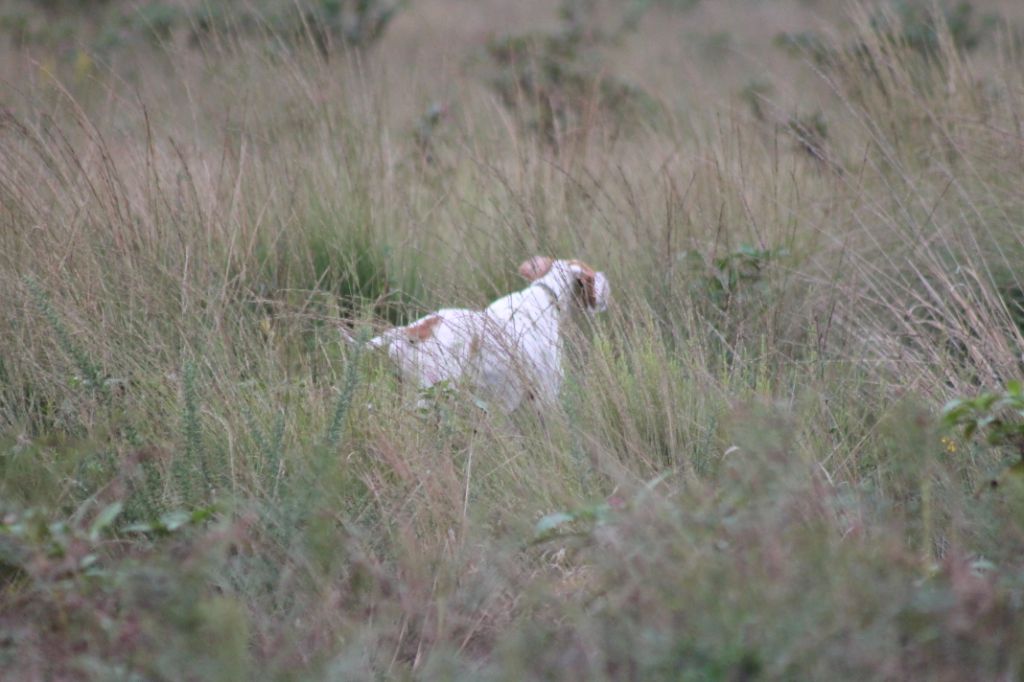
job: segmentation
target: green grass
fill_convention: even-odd
[[[581,70],[558,145],[495,95],[479,69],[482,22],[511,35],[553,30],[558,17],[544,5],[507,8],[499,21],[444,1],[408,4],[373,47],[354,54],[276,38],[272,28],[188,40],[193,27],[160,18],[160,39],[89,48],[119,4],[88,18],[70,2],[54,8],[79,42],[32,33],[45,17],[25,4],[0,33],[0,100],[0,677],[7,679],[793,680],[1018,679],[1024,670],[1024,494],[1018,481],[1016,441],[971,437],[943,426],[942,406],[963,397],[977,421],[1021,374],[1022,167],[1019,160],[1024,84],[1013,16],[957,38],[940,19],[898,4],[927,48],[878,22],[873,7],[824,3],[650,3],[637,28],[594,43],[596,70]],[[515,265],[538,252],[582,258],[609,275],[614,302],[607,313],[570,330],[566,385],[558,407],[503,416],[457,386],[420,394],[397,379],[386,358],[343,343],[337,326],[367,331],[412,319],[438,306],[477,306],[518,286]],[[623,122],[599,101],[603,68],[610,82],[634,83],[657,104],[657,120]],[[827,61],[772,46],[777,33],[801,34],[812,20]],[[580,3],[574,16],[582,31],[619,26],[616,5]],[[444,101],[425,154],[416,124],[433,101]],[[677,50],[678,35],[714,35],[722,50]],[[998,428],[1017,434],[1020,414],[1000,412]]]

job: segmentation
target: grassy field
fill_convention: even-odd
[[[1016,1],[866,3],[819,0],[468,1],[365,2],[362,18],[335,12],[352,2],[34,2],[0,2],[0,678],[7,680],[1024,680],[1024,483],[1021,379],[1024,362],[1024,10]],[[581,258],[609,275],[614,301],[607,313],[572,330],[567,384],[558,410],[502,415],[457,385],[422,396],[398,381],[385,358],[343,344],[337,327],[381,328],[443,305],[479,306],[520,286],[514,268],[534,253]]]

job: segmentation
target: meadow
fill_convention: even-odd
[[[105,2],[0,1],[0,678],[7,680],[1024,680],[1024,9],[1014,0],[857,2],[842,0],[300,0]],[[364,335],[447,305],[477,307],[521,286],[515,266],[535,253],[584,259],[611,279],[611,309],[571,328],[566,385],[557,409],[503,414],[462,386],[444,385],[423,395],[399,381],[385,357],[343,342],[339,327]]]

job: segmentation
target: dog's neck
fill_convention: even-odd
[[[572,273],[568,272],[562,263],[558,262],[543,276],[534,281],[531,286],[542,290],[548,299],[551,306],[557,310],[559,317],[563,317],[571,312],[571,289]]]
[[[535,287],[543,291],[548,298],[551,305],[557,308],[561,311],[561,303],[559,294],[550,284],[542,280],[538,280],[532,283],[531,287]]]

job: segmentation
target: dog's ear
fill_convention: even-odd
[[[607,297],[608,291],[607,280],[603,274],[597,272],[583,261],[574,259],[569,261],[575,280],[575,293],[579,302],[586,311],[593,312],[599,312],[607,309]]]
[[[594,310],[598,307],[598,303],[596,289],[596,273],[592,270],[588,268],[578,274],[577,279],[578,292],[582,300],[583,305],[588,309]]]
[[[518,269],[519,274],[528,281],[534,281],[547,274],[550,270],[554,262],[553,258],[542,256],[535,256],[521,263]]]

